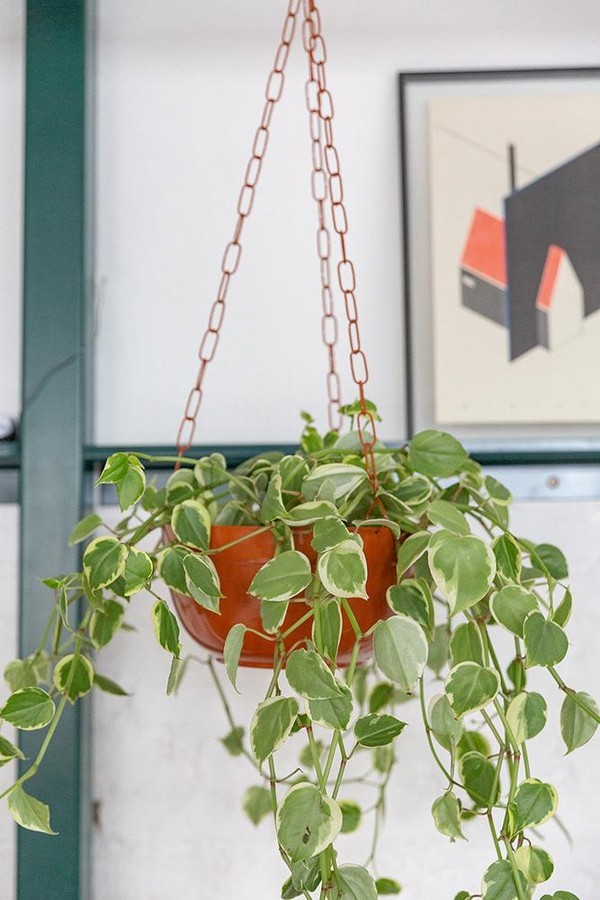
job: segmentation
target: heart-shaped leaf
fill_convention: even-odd
[[[493,595],[490,601],[490,609],[496,622],[518,637],[522,638],[525,618],[532,612],[538,610],[537,600],[532,594],[520,587],[509,585]]]
[[[338,697],[321,700],[309,700],[307,705],[309,714],[312,721],[327,728],[345,730],[348,726],[353,710],[352,692],[343,682],[336,682],[340,693]]]
[[[286,666],[286,676],[291,688],[299,695],[309,700],[319,700],[339,697],[341,692],[331,671],[316,652],[312,650],[306,650],[301,648],[292,652],[289,657]]]
[[[484,665],[484,651],[482,637],[479,629],[474,622],[466,622],[458,626],[453,632],[450,639],[450,652],[452,660],[452,664],[456,665],[461,662],[470,661],[478,663],[480,665]]]
[[[554,864],[552,858],[545,849],[533,845],[525,844],[515,851],[515,860],[518,868],[525,876],[530,884],[534,885],[542,883],[548,880],[551,876],[554,870]]]
[[[482,900],[520,900],[527,895],[527,882],[522,873],[518,873],[520,884],[520,891],[515,881],[511,865],[508,860],[500,860],[493,863],[485,872],[482,884]]]
[[[370,715],[360,718],[356,723],[354,730],[357,741],[361,746],[373,748],[386,745],[392,742],[403,730],[406,726],[406,723],[399,720],[393,716],[389,715],[370,714]]]
[[[227,674],[234,688],[237,690],[236,684],[238,668],[246,631],[246,627],[241,623],[236,623],[230,630],[225,641],[223,652],[223,657]]]
[[[374,654],[377,665],[384,675],[397,685],[406,693],[411,693],[423,671],[428,655],[428,644],[423,630],[416,622],[404,615],[395,615],[379,622],[374,631]]]
[[[494,806],[498,800],[500,789],[499,779],[496,778],[496,766],[478,751],[472,751],[463,755],[460,760],[460,768],[461,780],[465,787],[468,794],[478,807],[488,808]]]
[[[432,806],[432,813],[435,825],[437,829],[440,833],[449,837],[453,840],[460,839],[465,839],[461,829],[461,810],[459,800],[453,792],[448,791],[435,800]]]
[[[537,827],[545,823],[555,814],[558,804],[558,797],[556,789],[551,785],[534,778],[530,778],[522,782],[518,787],[513,800],[509,806],[509,815],[511,830],[511,836],[515,837],[525,829]]]
[[[428,552],[429,568],[438,587],[448,600],[452,614],[465,610],[484,597],[492,585],[496,570],[496,559],[489,545],[478,536],[457,534],[446,530],[436,533],[430,542]]]
[[[481,666],[473,662],[462,662],[452,669],[445,683],[445,692],[454,714],[459,717],[482,708],[492,701],[498,692],[500,685],[498,673],[493,669]]]
[[[425,430],[415,435],[412,439],[409,446],[409,463],[414,470],[431,477],[448,477],[459,471],[468,458],[468,454],[459,442],[449,434],[435,430]]]
[[[171,521],[173,532],[181,543],[197,549],[208,549],[211,529],[211,517],[206,507],[200,500],[190,499],[184,501],[176,506],[173,511]]]
[[[594,736],[599,724],[593,719],[591,715],[576,702],[576,698],[583,704],[592,710],[598,715],[600,711],[594,699],[586,693],[580,692],[574,695],[567,693],[562,704],[560,721],[562,737],[569,753],[587,743]]]
[[[511,701],[507,713],[507,720],[516,742],[520,744],[531,739],[541,732],[547,721],[547,709],[546,702],[542,695],[535,693],[521,692]]]
[[[350,539],[337,545],[320,555],[317,566],[318,575],[327,591],[335,597],[358,597],[367,598],[366,588],[367,570],[366,558],[362,549],[354,540]]]
[[[10,724],[22,730],[33,730],[45,727],[52,721],[55,713],[55,707],[54,702],[47,692],[37,687],[27,687],[18,690],[11,694],[4,705],[0,710],[0,717]]]
[[[280,844],[292,862],[313,857],[330,845],[340,832],[342,824],[342,812],[335,801],[321,793],[315,785],[303,783],[291,787],[277,810],[277,835]]]
[[[310,584],[312,577],[310,562],[304,554],[295,550],[284,551],[284,552],[270,560],[258,571],[249,588],[249,593],[263,600],[280,602],[288,600],[297,595]]]
[[[525,621],[523,631],[526,650],[526,663],[529,668],[538,665],[545,666],[555,666],[563,660],[568,650],[568,639],[562,628],[553,622],[546,620],[541,612],[535,611],[528,615]]]
[[[339,879],[341,891],[339,895],[340,900],[377,900],[378,893],[376,885],[372,877],[367,870],[360,866],[356,865],[345,865],[338,867]]]
[[[463,727],[461,721],[455,717],[445,694],[439,694],[432,698],[430,702],[428,716],[431,729],[437,741],[447,750],[451,750],[452,746],[457,744],[461,737],[463,731]]]
[[[298,704],[295,698],[274,697],[260,703],[255,712],[250,725],[250,737],[253,752],[259,764],[263,762],[284,743],[291,732],[298,713]]]
[[[48,806],[25,792],[26,791],[19,785],[12,789],[8,796],[7,802],[9,812],[13,818],[20,826],[29,830],[52,835],[56,834],[50,826],[50,812]]]

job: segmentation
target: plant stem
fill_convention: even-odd
[[[213,555],[239,544],[267,531],[271,530],[270,524],[262,527],[254,529],[249,533],[226,544],[222,545],[217,548],[212,548],[205,552],[209,555]]]
[[[422,675],[419,681],[419,685],[420,705],[422,717],[425,729],[426,738],[428,742],[431,753],[436,763],[444,775],[448,780],[449,786],[454,784],[454,779],[442,762],[435,748],[431,734],[431,727],[429,723],[426,708],[424,685]]]
[[[553,667],[548,667],[548,670],[563,692],[570,696],[574,703],[585,712],[598,724],[600,724],[600,714],[586,703],[574,689],[568,687],[561,677]]]
[[[503,834],[503,840],[506,848],[508,861],[510,863],[513,875],[513,879],[519,900],[526,900],[523,890],[522,884],[521,875],[517,865],[512,846],[509,839]]]
[[[501,850],[495,826],[493,818],[492,810],[488,808],[487,814],[487,818],[497,855],[499,860],[503,859]]]

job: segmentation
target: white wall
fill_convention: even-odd
[[[164,694],[168,665],[149,628],[151,598],[137,598],[132,604],[130,620],[139,628],[136,634],[123,634],[102,655],[100,670],[134,693],[128,698],[97,696],[94,705],[94,799],[98,802],[99,824],[94,831],[93,878],[95,900],[193,900],[217,896],[223,900],[272,900],[286,875],[274,849],[271,821],[254,829],[239,808],[244,789],[256,780],[243,759],[230,759],[217,741],[229,731],[206,669],[192,666],[179,694],[167,699]],[[445,788],[427,750],[416,702],[402,707],[402,715],[411,725],[398,740],[399,767],[390,789],[388,816],[382,842],[379,872],[400,878],[406,900],[446,900],[460,889],[478,890],[477,877],[494,860],[489,835],[480,823],[467,829],[469,842],[452,845],[434,830],[429,805]],[[556,785],[561,796],[560,815],[575,840],[572,851],[556,826],[550,823],[541,830],[546,845],[556,861],[556,873],[547,890],[571,889],[583,900],[595,898],[600,821],[590,814],[590,799],[600,796],[599,750],[597,740],[565,759],[557,721],[561,698],[546,673],[532,673],[531,682],[551,698],[547,730],[531,744],[533,774]],[[568,628],[573,656],[560,670],[569,684],[600,697],[600,681],[595,656],[600,617],[597,582],[600,569],[600,502],[560,503],[518,503],[512,523],[517,532],[537,540],[554,541],[564,548],[570,561],[576,611]],[[228,691],[238,721],[246,726],[254,703],[264,694],[266,673],[243,669],[239,681],[241,698]],[[366,835],[341,836],[339,846],[344,861],[362,862],[369,850]],[[440,683],[428,686],[429,694],[440,692]],[[289,758],[289,770],[297,764],[293,755]],[[346,790],[345,799],[359,799]],[[195,652],[189,640],[185,650]]]
[[[97,346],[96,437],[99,442],[172,442],[187,393],[195,375],[197,345],[216,289],[222,249],[230,237],[239,187],[260,109],[266,72],[271,63],[285,3],[262,0],[172,0],[99,0],[97,296],[101,309]],[[401,438],[403,431],[403,371],[397,99],[397,72],[414,69],[582,65],[600,63],[600,7],[596,0],[507,2],[386,0],[366,4],[357,0],[323,0],[323,19],[330,46],[330,81],[336,103],[336,128],[345,176],[351,250],[356,260],[364,342],[372,364],[369,391],[384,413],[383,436]],[[308,192],[308,139],[302,87],[305,71],[298,45],[291,62],[286,95],[274,118],[273,138],[253,216],[247,227],[241,269],[232,287],[222,343],[208,378],[198,441],[295,441],[299,407],[322,414],[324,354],[319,335],[319,296],[314,241],[314,214]]]
[[[0,4],[0,413],[17,416],[19,408],[20,374],[21,287],[21,217],[22,197],[21,184],[23,133],[23,95],[24,59],[23,36],[25,3],[20,0],[11,0]]]
[[[0,677],[6,663],[17,655],[17,612],[18,532],[18,509],[15,505],[0,504],[0,583],[1,587],[0,610]],[[1,882],[0,895],[3,900],[13,900],[15,885],[15,873],[14,860],[16,848],[15,828],[3,802],[0,806],[0,864]],[[14,765],[0,767],[0,792],[7,787],[16,776]],[[7,695],[6,685],[0,680],[0,706]],[[3,729],[3,736],[13,739],[13,730]]]

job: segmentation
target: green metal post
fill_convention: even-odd
[[[72,570],[78,563],[76,551],[67,547],[67,538],[83,507],[83,450],[86,434],[86,301],[89,229],[86,152],[89,34],[92,14],[86,0],[27,0],[25,171],[23,384],[21,431],[21,540],[20,651],[23,656],[36,648],[51,601],[50,592],[38,581],[41,577]],[[53,827],[59,834],[58,838],[18,830],[18,900],[76,900],[87,897],[87,824],[90,809],[86,794],[86,712],[69,710],[39,773],[27,786],[31,793],[51,805]],[[22,747],[31,760],[40,740],[35,733],[24,734]]]

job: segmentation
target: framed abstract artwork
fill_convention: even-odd
[[[401,138],[409,432],[430,426],[450,429],[475,450],[503,447],[521,452],[581,453],[600,458],[600,70],[594,69],[406,73],[400,76]]]

